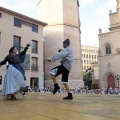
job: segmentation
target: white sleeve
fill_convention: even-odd
[[[6,66],[10,65],[9,64],[8,60],[6,63]]]
[[[69,50],[68,49],[64,49],[64,50],[53,56],[50,60],[53,62],[66,56],[69,54]]]

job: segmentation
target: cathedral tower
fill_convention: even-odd
[[[120,77],[120,73],[119,75],[120,69],[120,63],[119,65],[120,57],[120,0],[116,0],[117,2],[117,12],[112,13],[112,10],[110,10],[109,17],[110,21],[110,25],[109,32],[105,33],[100,32],[99,35],[99,53],[98,57],[99,65],[99,75],[100,85],[102,88],[102,86],[107,88],[111,87],[114,88],[118,87],[119,89],[120,83],[119,81]]]
[[[57,65],[59,65],[59,63],[57,62],[53,64],[47,63],[47,61],[46,59],[56,54],[59,48],[62,48],[63,41],[67,38],[69,38],[71,41],[71,46],[73,50],[74,54],[74,61],[73,68],[70,74],[69,81],[70,87],[73,88],[83,87],[84,86],[83,82],[82,71],[81,52],[81,38],[80,33],[81,35],[80,28],[79,9],[79,4],[78,0],[40,0],[38,1],[39,13],[39,20],[40,20],[49,24],[44,28],[44,45],[45,53],[44,57],[45,81],[45,87],[49,87],[49,86],[53,85],[53,83],[49,74],[49,69]],[[59,80],[61,79],[61,75],[58,79]]]
[[[117,2],[117,11],[120,11],[120,0],[116,0]]]

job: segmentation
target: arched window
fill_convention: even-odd
[[[111,47],[108,43],[106,46],[106,54],[111,54]]]

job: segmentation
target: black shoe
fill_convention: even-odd
[[[54,84],[54,86],[53,95],[57,93],[57,91],[61,88],[57,85],[59,84]]]
[[[23,92],[22,96],[23,95],[25,98],[26,96],[26,92]]]
[[[12,94],[10,100],[16,100],[16,97],[13,95]]]
[[[25,98],[26,96],[26,92],[28,92],[29,91],[28,86],[26,86],[22,94]]]
[[[68,96],[62,99],[65,100],[72,100],[73,98],[72,93],[68,93]]]
[[[24,92],[28,92],[29,90],[27,85],[24,90]]]

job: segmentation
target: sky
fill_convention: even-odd
[[[82,45],[86,45],[93,46],[99,43],[98,36],[100,26],[101,28],[103,33],[108,32],[109,24],[109,12],[110,8],[113,12],[116,12],[117,5],[116,0],[79,0],[80,6],[80,10],[81,28],[81,43]],[[0,0],[0,6],[4,7],[11,10],[18,12],[33,18],[38,19],[38,12],[37,1],[39,0]]]

